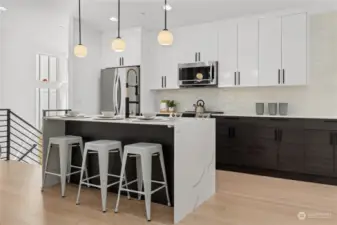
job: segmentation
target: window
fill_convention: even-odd
[[[36,54],[36,79],[37,83],[36,94],[36,127],[41,128],[42,126],[42,122],[43,110],[64,109],[68,109],[68,80],[67,65],[67,61],[66,57],[58,57],[50,55],[42,54]]]

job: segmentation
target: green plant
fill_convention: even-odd
[[[172,108],[176,107],[178,103],[173,100],[168,100],[167,103],[168,107]]]

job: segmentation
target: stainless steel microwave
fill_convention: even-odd
[[[202,62],[194,63],[180,64],[178,65],[179,69],[179,86],[182,87],[194,87],[213,86],[217,86],[218,82],[218,62],[216,61],[213,61],[209,62]]]

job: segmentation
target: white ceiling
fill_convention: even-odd
[[[168,0],[168,3],[174,8],[169,13],[168,23],[170,28],[199,23],[215,21],[215,20],[238,17],[254,14],[264,13],[269,11],[282,10],[292,8],[300,8],[319,3],[320,5],[327,3],[336,4],[337,0]],[[164,16],[162,8],[165,0],[121,0],[121,26],[124,28],[139,26],[143,26],[149,29],[159,29],[163,27],[164,20]],[[117,17],[117,0],[83,0],[83,17],[84,21],[99,30],[114,30],[117,24],[112,22],[108,19],[113,16]]]
[[[293,8],[301,8],[316,4],[323,5],[332,4],[337,5],[337,0],[168,0],[168,3],[174,8],[169,12],[168,19],[168,24],[169,28],[212,21],[229,18],[238,17],[254,14],[264,13],[270,11],[281,10]],[[162,7],[165,0],[121,0],[121,13],[122,11],[121,24],[122,28],[126,28],[139,26],[143,26],[149,29],[159,29],[163,27],[164,19],[164,13]],[[117,17],[117,0],[82,0],[83,4],[82,13],[84,22],[99,30],[115,30],[117,23],[112,22],[108,19],[113,16]],[[42,10],[50,12],[59,12],[77,17],[77,4],[78,0],[0,0],[0,4],[8,8],[8,14],[12,10]]]

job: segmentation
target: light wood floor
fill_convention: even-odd
[[[337,187],[324,185],[278,179],[228,172],[218,171],[217,176],[217,194],[179,224],[184,225],[295,225],[299,224],[314,225],[337,225]],[[172,224],[173,213],[172,208],[155,204],[152,205],[152,223],[145,221],[143,201],[121,199],[120,213],[115,214],[112,209],[115,203],[115,195],[110,193],[108,202],[109,210],[106,214],[101,213],[100,191],[84,189],[80,206],[75,206],[75,199],[77,190],[76,186],[67,186],[67,198],[61,199],[58,186],[47,190],[42,194],[40,190],[41,178],[41,171],[40,167],[14,162],[0,162],[0,225],[108,225]],[[298,212],[305,212],[309,218],[301,222],[297,217]]]

